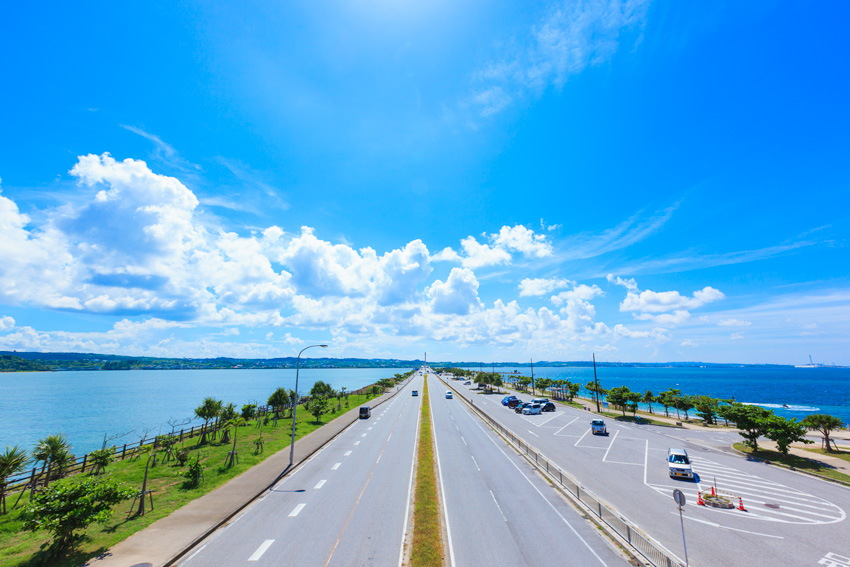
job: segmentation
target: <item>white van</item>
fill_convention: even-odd
[[[686,450],[670,448],[668,452],[667,460],[669,476],[672,478],[684,478],[690,480],[694,480],[694,475],[688,455]]]
[[[541,406],[549,402],[549,398],[535,398],[537,399],[532,399],[532,403],[536,403],[541,405]]]

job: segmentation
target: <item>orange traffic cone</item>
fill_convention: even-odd
[[[742,502],[742,498],[740,496],[739,499],[739,505],[738,510],[741,511],[747,511],[744,507]]]
[[[705,504],[701,494],[701,491],[698,491],[698,500],[697,504],[700,506],[705,506]]]
[[[711,495],[712,497],[716,496],[715,494],[715,490],[713,485],[711,488]]]

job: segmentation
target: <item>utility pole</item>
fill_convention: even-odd
[[[531,384],[533,395],[536,395],[535,390],[535,385],[533,371],[533,361],[534,360],[530,359],[531,371],[531,380],[532,380]]]
[[[600,408],[599,399],[599,387],[597,375],[596,371],[595,354],[593,352],[593,364],[594,372],[595,392],[597,411],[599,413],[601,412]]]

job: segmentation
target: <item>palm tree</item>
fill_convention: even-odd
[[[240,416],[237,416],[227,421],[224,425],[225,428],[233,427],[233,443],[231,451],[228,455],[228,460],[226,464],[228,467],[233,465],[236,457],[236,449],[237,431],[238,427],[247,424],[246,420]]]
[[[653,413],[652,408],[652,403],[655,402],[656,398],[651,391],[652,390],[647,390],[643,396],[642,401],[648,404],[649,408],[649,413],[651,414]]]
[[[2,514],[6,514],[6,490],[9,477],[22,472],[27,461],[27,452],[20,449],[17,445],[13,447],[6,446],[4,453],[0,453],[0,509]]]
[[[200,406],[194,410],[195,415],[199,418],[204,420],[204,424],[201,438],[198,445],[206,443],[207,428],[209,421],[213,419],[218,415],[222,403],[211,397],[206,397]]]
[[[71,446],[64,434],[51,435],[38,441],[33,454],[37,461],[44,461],[42,473],[46,467],[48,472],[45,482],[46,487],[49,482],[52,469],[57,466],[60,476],[64,466],[72,459],[72,455],[70,454]]]

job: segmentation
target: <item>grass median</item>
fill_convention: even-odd
[[[131,501],[124,501],[114,507],[112,518],[105,524],[94,524],[87,529],[83,538],[72,552],[60,559],[48,558],[45,552],[51,539],[46,531],[29,532],[23,530],[22,509],[29,501],[29,491],[25,492],[17,506],[11,509],[20,494],[16,492],[7,497],[8,514],[0,515],[0,567],[33,567],[45,565],[60,567],[75,567],[104,552],[114,545],[192,501],[212,491],[280,450],[289,447],[292,421],[288,418],[257,425],[257,420],[251,420],[236,431],[238,463],[231,466],[226,465],[227,454],[233,447],[233,429],[229,432],[230,440],[225,442],[221,432],[216,439],[199,446],[197,437],[185,440],[183,447],[189,451],[189,463],[199,457],[203,470],[203,481],[192,487],[183,476],[188,466],[178,466],[174,458],[165,463],[163,453],[157,455],[157,464],[148,469],[147,489],[152,490],[154,509],[150,510],[148,499],[144,516],[129,514]],[[102,476],[121,482],[126,487],[139,490],[142,484],[148,457],[144,454],[137,458],[111,462]],[[321,427],[328,421],[317,423],[314,415],[299,405],[296,440]],[[376,396],[366,394],[351,395],[330,417],[336,417]],[[261,453],[256,443],[260,438],[263,442]],[[72,478],[53,482],[74,482]]]
[[[422,397],[420,430],[417,454],[417,463],[411,560],[413,567],[441,567],[443,554],[435,471],[428,388],[426,376]]]

